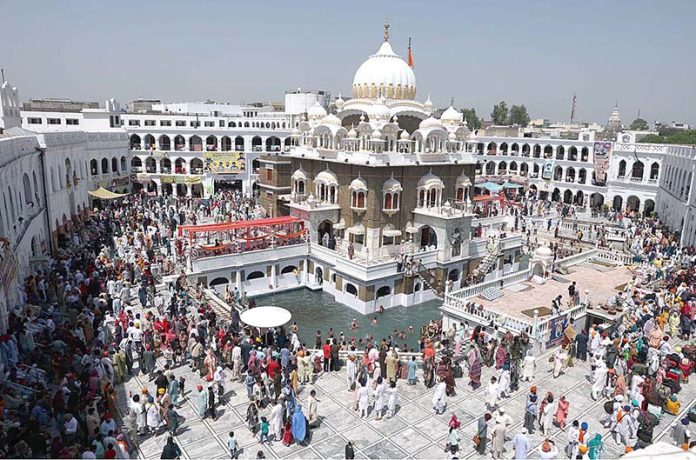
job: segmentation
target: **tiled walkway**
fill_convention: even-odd
[[[474,393],[466,383],[466,378],[457,380],[457,396],[449,398],[447,411],[442,415],[436,416],[431,408],[432,389],[425,389],[422,383],[410,387],[402,379],[397,384],[399,399],[398,410],[394,418],[375,421],[373,414],[365,421],[359,419],[352,407],[352,393],[346,390],[344,371],[338,373],[319,375],[314,384],[302,387],[298,396],[301,402],[305,402],[311,388],[316,390],[319,403],[320,426],[312,430],[309,445],[284,447],[279,441],[268,447],[262,447],[251,435],[244,422],[248,402],[245,389],[241,383],[228,384],[227,388],[235,391],[226,405],[219,409],[217,421],[200,420],[192,403],[187,400],[177,411],[186,418],[175,439],[183,451],[183,458],[227,458],[225,443],[228,431],[234,431],[243,450],[239,458],[254,458],[259,450],[263,450],[267,458],[342,458],[346,441],[351,439],[356,447],[356,458],[448,458],[443,450],[447,433],[447,423],[453,411],[462,420],[461,445],[463,458],[477,458],[471,442],[478,419],[485,411],[485,384]],[[624,450],[607,435],[599,420],[603,413],[603,401],[595,402],[590,397],[590,386],[586,380],[587,364],[578,362],[557,379],[553,379],[547,354],[538,359],[535,383],[541,396],[551,390],[557,398],[564,393],[570,402],[569,420],[578,419],[589,423],[591,434],[598,431],[605,435],[605,452],[602,458],[617,458]],[[501,404],[514,421],[508,429],[510,439],[521,429],[526,395],[531,384],[525,384]],[[167,435],[141,440],[138,453],[140,458],[159,458]],[[696,378],[684,386],[679,398],[682,402],[682,409],[685,413],[696,398]],[[129,391],[137,392],[144,385],[148,385],[147,378],[141,377],[130,380],[119,388],[124,403]],[[660,425],[655,428],[654,440],[671,440],[666,427],[676,419],[672,416],[663,415]],[[187,392],[193,390],[200,379],[185,366],[173,371],[177,376],[184,375],[187,379]],[[560,450],[559,458],[564,458],[565,434],[555,427],[550,435]],[[538,430],[529,438],[535,449],[528,458],[536,458],[543,438]],[[484,368],[482,382],[487,382],[492,374],[492,369]],[[507,443],[505,457],[513,458],[512,445]],[[260,415],[269,415],[267,408]]]

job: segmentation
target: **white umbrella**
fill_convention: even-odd
[[[242,313],[240,317],[242,322],[250,326],[264,328],[271,328],[281,326],[288,323],[291,318],[291,313],[284,308],[272,306],[260,306],[248,310]]]

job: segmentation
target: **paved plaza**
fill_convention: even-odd
[[[234,431],[243,451],[238,458],[255,458],[259,450],[263,450],[267,458],[343,458],[345,444],[351,439],[356,447],[356,458],[449,458],[444,449],[448,428],[447,423],[453,411],[462,422],[461,435],[461,458],[479,458],[470,442],[477,428],[477,419],[484,413],[486,385],[495,369],[483,367],[482,387],[473,392],[467,384],[468,378],[457,379],[456,396],[449,398],[447,410],[441,415],[435,415],[430,405],[434,389],[426,389],[420,380],[416,386],[408,386],[404,380],[398,380],[398,404],[395,418],[377,421],[371,413],[367,420],[361,420],[353,409],[353,393],[347,390],[344,371],[318,375],[313,385],[300,386],[298,398],[301,403],[305,402],[312,388],[317,392],[320,426],[311,430],[309,444],[286,447],[280,442],[273,442],[272,446],[261,446],[244,424],[248,402],[246,390],[241,382],[227,383],[228,400],[226,405],[218,409],[218,420],[200,419],[190,398],[198,382],[203,383],[199,376],[191,372],[186,365],[174,370],[174,375],[186,377],[187,398],[177,410],[185,419],[176,437],[184,458],[228,458],[225,442],[229,431]],[[538,358],[536,377],[532,383],[521,382],[520,389],[500,404],[514,420],[507,432],[510,439],[521,430],[526,395],[532,384],[537,386],[539,396],[551,390],[557,399],[563,393],[570,402],[568,421],[576,419],[588,422],[591,434],[600,431],[604,436],[606,450],[601,458],[616,458],[624,451],[598,422],[604,414],[603,400],[596,402],[590,398],[590,386],[586,379],[589,367],[586,363],[575,360],[575,367],[569,368],[558,379],[553,379],[547,353]],[[138,451],[139,458],[159,458],[167,435],[141,439]],[[142,374],[119,386],[121,404],[126,404],[128,391],[138,392],[142,386],[154,387]],[[669,425],[677,419],[669,414],[663,414],[660,425],[654,429],[654,441],[664,440],[671,443]],[[682,403],[682,412],[686,413],[696,397],[696,381],[685,384],[679,398]],[[559,458],[564,458],[563,449],[566,443],[566,434],[556,427],[550,435],[560,450]],[[544,437],[538,429],[529,439],[533,449],[528,458],[536,458]],[[512,443],[508,441],[504,458],[513,458]],[[264,409],[259,415],[268,417],[270,410]],[[126,406],[120,406],[123,415]]]

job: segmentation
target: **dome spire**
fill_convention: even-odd
[[[389,41],[390,33],[389,31],[390,27],[389,22],[387,18],[385,18],[384,29],[384,41],[387,42]]]

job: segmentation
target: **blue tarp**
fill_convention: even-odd
[[[486,182],[484,183],[475,185],[478,187],[483,188],[484,188],[492,192],[496,192],[501,190],[502,186],[499,185],[492,182]]]
[[[508,189],[519,188],[523,188],[524,186],[520,184],[517,184],[509,182],[506,181],[503,185],[502,187]]]

